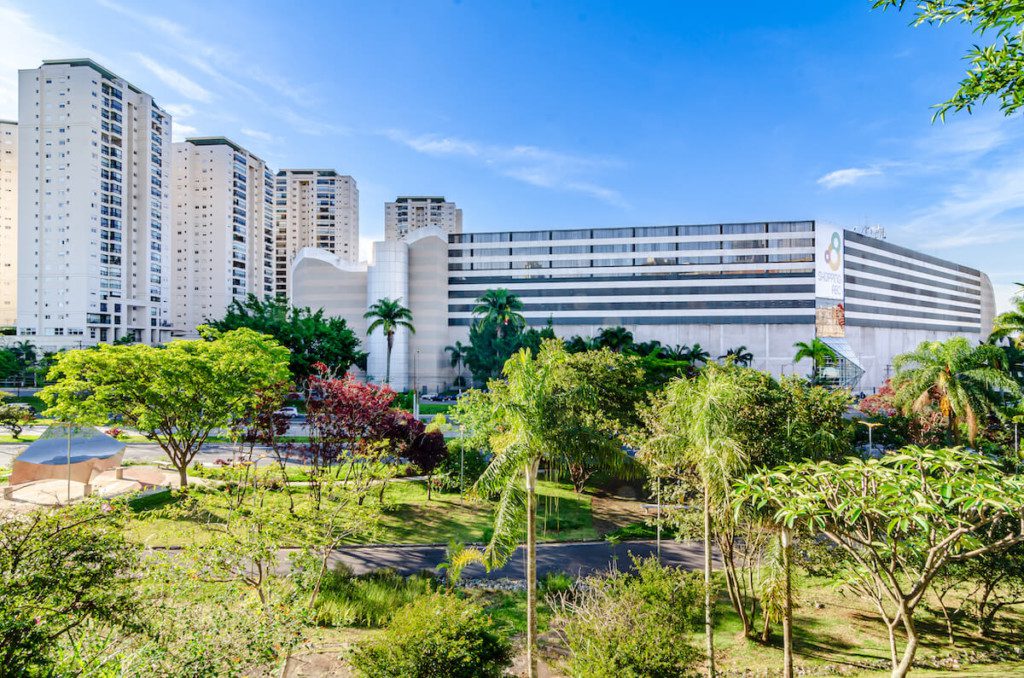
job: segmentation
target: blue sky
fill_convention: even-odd
[[[882,225],[891,241],[978,267],[992,275],[1001,308],[1006,306],[1015,280],[1024,280],[1024,120],[1002,117],[994,105],[932,125],[930,106],[952,94],[973,37],[963,27],[909,28],[910,16],[870,11],[870,0],[723,3],[441,2],[131,2],[127,0],[0,0],[0,118],[16,115],[16,68],[36,67],[43,58],[89,56],[146,90],[175,115],[176,136],[225,135],[261,154],[273,167],[332,167],[355,176],[361,192],[361,231],[367,241],[383,234],[383,202],[401,194],[444,194],[464,208],[466,231],[815,218],[847,226]]]

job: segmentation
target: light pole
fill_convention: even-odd
[[[70,505],[71,499],[71,428],[70,423],[66,423],[67,437],[66,453],[67,457],[67,501]]]

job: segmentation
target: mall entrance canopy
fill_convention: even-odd
[[[62,425],[54,425],[49,428],[14,460],[9,485],[15,485],[44,479],[67,479],[88,484],[95,474],[119,467],[127,445],[93,427],[81,427]]]
[[[845,338],[827,337],[820,337],[821,341],[827,345],[833,350],[835,357],[827,360],[819,373],[819,379],[823,384],[833,387],[854,389],[859,382],[865,371],[852,347]]]

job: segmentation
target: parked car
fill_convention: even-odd
[[[276,415],[286,416],[292,418],[300,416],[300,414],[296,407],[292,406],[287,406],[280,409],[275,412]]]

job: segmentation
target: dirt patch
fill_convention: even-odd
[[[593,495],[591,503],[593,526],[599,537],[631,524],[643,521],[650,516],[643,510],[644,502],[631,498],[604,492],[600,492]]]

